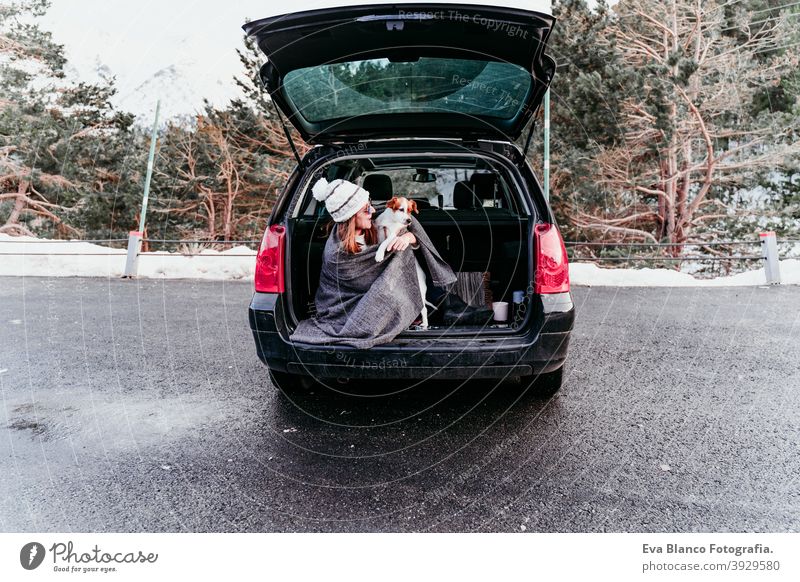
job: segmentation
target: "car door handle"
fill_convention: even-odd
[[[446,250],[450,251],[450,236],[452,236],[448,234],[447,236],[446,234]]]

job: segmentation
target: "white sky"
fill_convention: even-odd
[[[193,0],[52,0],[52,5],[42,24],[66,50],[69,63],[82,80],[95,80],[97,66],[103,64],[117,77],[118,95],[115,103],[123,109],[142,115],[142,121],[151,120],[157,98],[162,100],[162,117],[201,109],[203,96],[220,105],[237,93],[231,78],[242,71],[234,49],[242,47],[241,26],[247,18],[254,20],[270,15],[317,8],[323,5],[364,4],[370,0],[299,0],[295,2],[268,0]],[[533,10],[546,0],[498,0],[498,4],[523,4]]]
[[[233,93],[231,77],[241,71],[234,49],[241,47],[241,26],[246,18],[259,19],[269,2],[254,0],[223,2],[207,0],[192,1],[53,0],[51,8],[44,18],[43,26],[52,32],[56,41],[65,45],[68,60],[82,79],[93,79],[99,63],[106,65],[117,78],[119,90],[118,104],[137,113],[154,107],[157,98],[162,98],[162,110],[172,113],[201,106],[203,96],[218,102]],[[171,80],[140,87],[154,75],[172,66],[175,72]]]

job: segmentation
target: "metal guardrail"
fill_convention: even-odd
[[[598,246],[629,246],[638,247],[642,246],[651,247],[671,247],[694,246],[718,246],[741,245],[761,245],[760,241],[711,241],[707,242],[701,241],[691,241],[680,243],[643,243],[625,242],[565,241],[565,245]],[[800,239],[782,239],[776,241],[779,243],[800,243]]]
[[[167,258],[176,257],[182,257],[186,256],[193,257],[216,258],[239,257],[250,257],[252,258],[256,256],[255,254],[216,254],[216,255],[197,253],[174,253],[164,254],[157,252],[140,252],[138,256],[155,256]]]
[[[572,260],[588,262],[589,261],[669,261],[673,262],[692,261],[708,261],[712,262],[716,261],[737,260],[762,260],[765,258],[761,255],[750,255],[748,256],[709,257],[700,256],[664,257],[637,257],[633,256],[629,257],[568,257]]]
[[[114,249],[122,252],[94,253],[49,253],[45,252],[17,253],[6,253],[0,252],[0,256],[119,256],[125,254],[123,249]]]
[[[190,239],[156,239],[144,238],[142,242],[167,243],[192,243],[215,244],[238,244],[242,243],[253,244],[260,244],[262,240],[212,240]]]
[[[686,261],[707,262],[716,262],[746,260],[764,260],[768,282],[779,282],[778,262],[780,258],[777,249],[778,244],[800,243],[800,239],[777,239],[774,233],[762,233],[759,241],[689,241],[681,243],[618,242],[590,241],[565,241],[565,246],[573,249],[577,247],[626,248],[646,248],[651,249],[685,247],[762,246],[763,253],[759,255],[739,255],[719,256],[687,255],[678,257],[660,256],[606,256],[576,257],[574,253],[568,259],[586,262],[645,262],[649,261],[664,262],[682,262]],[[173,253],[145,252],[140,251],[142,242],[161,244],[179,244],[234,245],[261,244],[260,239],[236,240],[168,239],[144,238],[137,232],[131,232],[128,239],[113,238],[105,239],[65,240],[0,240],[0,244],[5,243],[27,244],[96,243],[128,243],[128,249],[111,249],[106,253],[58,253],[40,252],[10,253],[0,252],[0,256],[114,256],[126,254],[127,258],[125,276],[135,276],[139,256],[180,257],[213,257],[217,258],[238,257],[253,257],[253,254],[240,253],[232,254],[210,254],[177,252]]]
[[[127,242],[127,238],[123,239],[75,239],[59,240],[55,239],[45,240],[0,240],[0,243],[31,244],[78,243],[97,243],[120,242]]]
[[[260,244],[262,240],[213,240],[191,239],[148,239],[142,239],[142,242],[169,244],[228,244],[232,245],[241,244]],[[93,243],[127,243],[130,239],[80,239],[58,240],[0,240],[0,244],[4,243],[29,244]],[[110,248],[108,253],[66,253],[40,252],[8,253],[0,251],[0,256],[115,256],[128,253],[125,248]],[[242,253],[211,255],[212,254],[174,252],[167,254],[162,254],[158,252],[143,252],[139,251],[138,256],[147,255],[166,257],[187,256],[192,257],[196,256],[211,257],[251,257],[255,255]]]
[[[760,246],[762,241],[715,241],[711,242],[693,241],[681,243],[641,243],[578,241],[565,241],[565,247],[600,247],[605,248],[609,247],[616,248],[660,248],[695,247],[744,246]],[[766,257],[762,255],[733,255],[721,257],[712,257],[700,255],[685,255],[678,257],[671,257],[658,255],[650,256],[639,256],[633,255],[626,257],[613,257],[609,256],[595,257],[576,257],[577,260],[596,261],[644,261],[648,260],[661,261],[714,261],[737,260],[762,260]],[[776,244],[793,243],[800,243],[799,239],[776,239]]]
[[[568,255],[569,261],[596,262],[682,262],[686,261],[699,262],[722,262],[744,260],[763,260],[767,284],[780,284],[780,257],[777,244],[800,243],[798,239],[786,239],[778,240],[774,232],[769,231],[759,234],[759,241],[688,241],[680,243],[617,242],[593,241],[565,241],[565,246],[573,249],[573,254]],[[660,255],[640,256],[633,254],[626,256],[594,256],[584,257],[575,255],[574,249],[581,246],[592,247],[631,249],[645,248],[649,249],[695,247],[706,248],[711,247],[750,246],[759,245],[762,251],[761,255],[735,255],[721,256],[687,255],[673,257]]]

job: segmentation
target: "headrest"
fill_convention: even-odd
[[[370,196],[373,201],[387,201],[393,197],[393,187],[391,177],[385,174],[370,174],[364,179],[362,187],[369,192]]]
[[[475,195],[480,199],[494,199],[495,184],[497,183],[497,175],[493,173],[473,173],[468,182],[473,186]]]
[[[455,184],[453,194],[453,206],[457,209],[473,209],[476,205],[476,200],[472,189],[468,183],[464,181],[460,181]]]

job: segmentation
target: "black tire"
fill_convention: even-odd
[[[275,387],[285,394],[292,395],[290,394],[306,391],[312,388],[314,384],[314,379],[308,376],[269,369],[269,377]]]
[[[527,376],[522,378],[522,382],[525,386],[530,385],[530,393],[534,396],[540,398],[550,397],[560,390],[563,382],[563,374],[564,368],[563,366],[553,371],[537,375]]]

